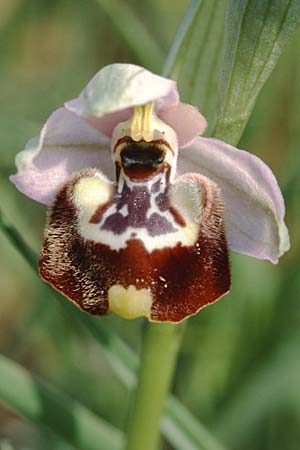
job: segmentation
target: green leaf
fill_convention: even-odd
[[[212,433],[205,428],[174,396],[169,396],[165,409],[165,414],[163,417],[161,427],[163,432],[175,449],[182,450],[224,450],[224,448],[212,434]],[[183,434],[182,430],[186,431]]]
[[[62,296],[47,286],[45,286],[59,301],[62,306],[67,309],[79,325],[84,325],[86,330],[94,337],[101,346],[112,368],[121,381],[131,390],[135,388],[137,380],[136,373],[138,369],[138,359],[129,347],[100,320],[82,313],[74,306],[70,302],[66,302]],[[165,408],[165,413],[162,422],[162,430],[167,440],[169,440],[176,450],[210,450],[221,450],[223,449],[205,427],[197,421],[176,398],[170,395]],[[14,227],[8,224],[3,218],[0,210],[0,227],[36,273],[36,266],[37,256],[32,257],[32,252]],[[186,447],[186,443],[189,443],[189,447]]]
[[[207,133],[209,134],[213,128],[217,117],[217,106],[220,74],[223,57],[224,23],[226,0],[213,0],[207,1],[195,0],[191,0],[188,7],[185,15],[180,25],[167,59],[164,69],[164,75],[169,77],[177,81],[181,98],[184,101],[196,105],[208,120],[208,126]]]
[[[97,2],[106,14],[110,20],[119,36],[126,42],[128,46],[135,55],[140,64],[147,68],[156,72],[160,72],[164,59],[164,54],[159,45],[144,25],[142,20],[138,17],[130,5],[130,2],[119,0],[97,0]]]
[[[31,267],[36,271],[38,257],[30,247],[26,243],[18,231],[10,224],[8,222],[4,217],[0,209],[0,228],[18,251],[22,254]]]
[[[280,55],[289,42],[293,33],[300,22],[300,0],[229,0],[228,5],[225,34],[225,43],[220,115],[216,131],[216,136],[230,143],[237,143],[242,133],[253,108],[255,100],[276,64]]]
[[[9,443],[11,442],[9,442],[5,440],[6,441],[1,441],[0,444],[0,450],[15,450],[15,448]]]
[[[95,415],[78,402],[66,396],[57,389],[33,376],[25,369],[16,363],[3,356],[0,355],[0,399],[32,421],[44,427],[50,428],[53,432],[75,447],[84,450],[119,450],[122,448],[123,436],[121,432]]]
[[[236,393],[230,401],[227,407],[223,409],[215,425],[215,429],[218,435],[232,448],[244,448],[245,444],[253,433],[271,412],[276,408],[279,410],[284,405],[294,402],[299,411],[300,399],[299,389],[300,369],[299,351],[300,339],[300,335],[298,331],[283,341],[263,363],[256,367],[255,372],[246,377],[243,384],[239,388]]]

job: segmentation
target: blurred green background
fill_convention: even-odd
[[[232,292],[219,302],[190,319],[179,360],[174,386],[174,391],[186,406],[231,450],[298,450],[300,445],[300,270],[300,38],[299,32],[280,61],[259,97],[252,115],[239,146],[256,154],[272,167],[284,194],[292,248],[281,260],[279,266],[232,253]],[[9,174],[14,173],[14,157],[28,139],[36,135],[49,114],[66,100],[75,97],[95,72],[105,65],[115,62],[145,63],[147,56],[134,51],[111,14],[107,13],[107,1],[83,0],[1,0],[0,7],[0,191],[1,208],[31,246],[39,252],[46,209],[20,194],[8,180]],[[98,346],[86,335],[72,324],[59,304],[48,295],[35,275],[4,235],[0,232],[0,349],[2,353],[49,380],[118,427],[125,429],[130,395],[114,376]],[[181,0],[131,0],[126,3],[134,9],[143,26],[154,38],[163,61],[187,3]],[[52,435],[38,429],[4,405],[0,405],[0,449],[5,447],[4,441],[9,440],[15,449],[60,449],[59,444]],[[138,352],[143,320],[129,321],[111,316],[102,319]],[[147,67],[157,71],[157,61],[149,59]],[[136,39],[143,43],[143,36],[137,34]]]

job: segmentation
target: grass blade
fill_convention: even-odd
[[[29,419],[43,427],[47,427],[66,441],[77,448],[84,450],[119,450],[122,448],[123,436],[121,432],[95,415],[82,405],[62,393],[57,389],[33,376],[25,369],[16,363],[3,356],[0,355],[0,399]]]
[[[117,32],[127,44],[141,65],[156,72],[160,72],[164,59],[164,55],[159,45],[143,24],[143,23],[136,15],[129,2],[121,0],[97,0],[97,2],[109,18]]]
[[[221,68],[223,57],[224,23],[226,0],[212,0],[208,2],[199,0],[191,0],[188,7],[185,15],[180,25],[167,59],[164,69],[164,74],[177,81],[181,97],[183,101],[196,105],[208,120],[208,125],[207,134],[209,135],[213,130],[217,117],[217,108],[219,84]]]
[[[168,438],[169,442],[173,445],[175,449],[184,450],[224,450],[224,448],[210,432],[197,420],[195,418],[175,397],[169,395],[165,410],[165,414],[162,421],[162,430]],[[181,429],[184,429],[185,433],[181,433]]]
[[[255,100],[260,91],[274,68],[280,56],[300,22],[300,5],[299,0],[229,0],[228,4],[225,37],[224,64],[221,98],[221,109],[216,132],[216,136],[230,143],[238,142],[253,108]]]
[[[231,399],[230,403],[222,412],[215,425],[216,433],[232,448],[243,448],[245,444],[252,434],[272,411],[274,412],[274,408],[280,409],[280,406],[294,402],[298,409],[300,404],[299,385],[300,370],[299,353],[300,336],[298,332],[282,342],[269,358],[260,365],[245,381],[243,386],[239,389],[237,394]]]
[[[15,227],[8,223],[8,221],[4,217],[0,209],[0,228],[9,240],[13,245],[23,256],[32,268],[36,271],[38,258],[34,251],[27,245],[23,238],[20,234],[15,228]]]

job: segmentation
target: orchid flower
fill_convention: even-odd
[[[195,107],[180,102],[175,82],[152,73],[138,66],[126,64],[112,64],[99,71],[76,99],[70,101],[51,115],[38,137],[30,141],[16,159],[18,173],[10,178],[19,190],[36,201],[49,205],[49,213],[39,267],[41,277],[86,312],[98,315],[114,312],[128,318],[145,316],[152,321],[179,322],[226,294],[230,288],[230,275],[228,249],[276,263],[278,259],[289,247],[289,237],[284,221],[284,201],[273,173],[258,157],[218,140],[199,136],[206,128],[206,120]]]

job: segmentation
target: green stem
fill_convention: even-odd
[[[140,369],[139,374],[139,380],[135,396],[135,401],[127,435],[127,443],[126,450],[140,450],[146,448],[149,450],[157,450],[159,439],[159,428],[161,415],[170,386],[172,380],[184,325],[148,323],[142,352]]]

